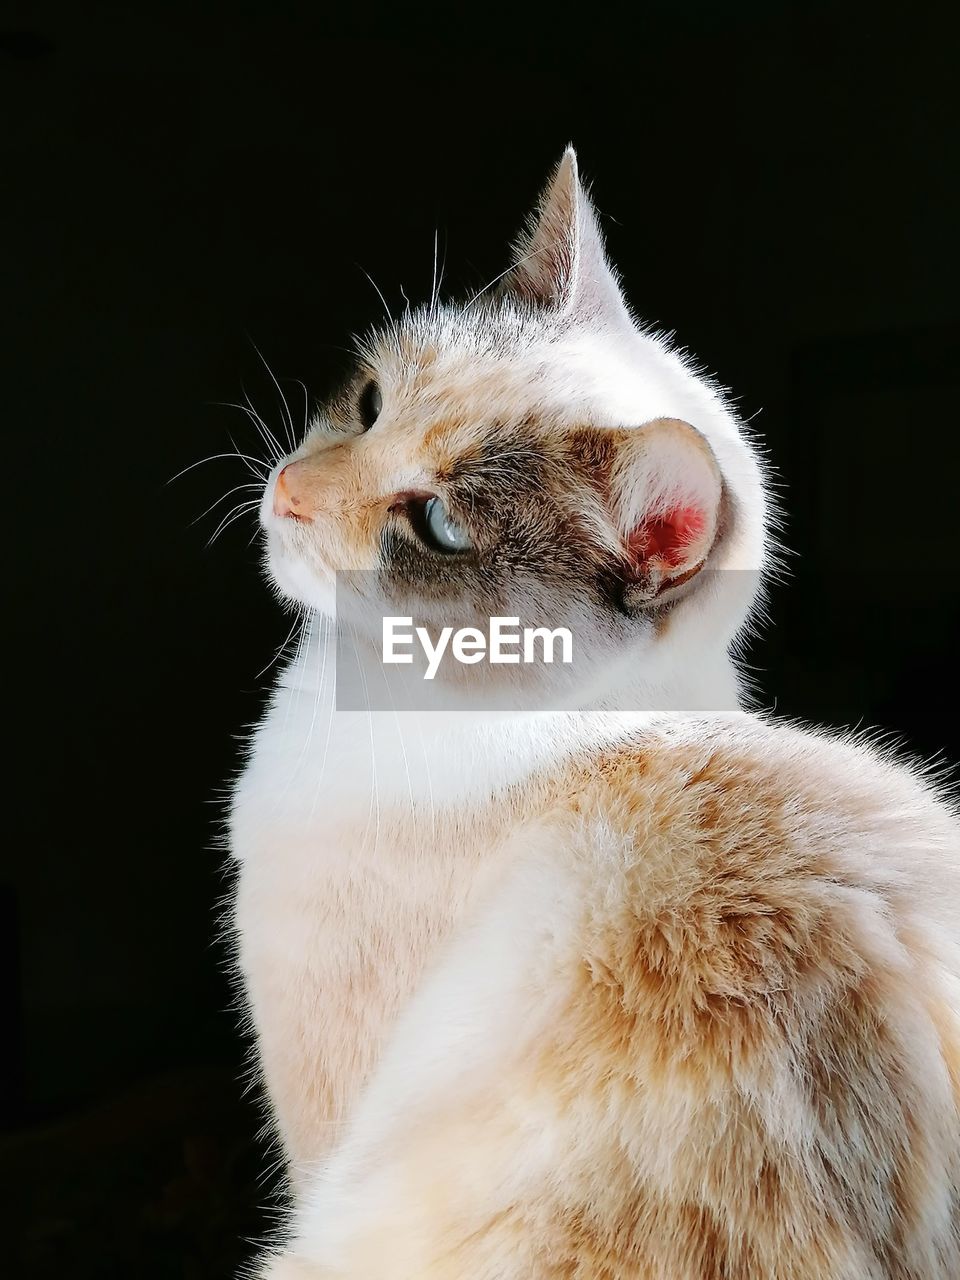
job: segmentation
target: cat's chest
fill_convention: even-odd
[[[371,1029],[400,1005],[480,890],[492,864],[462,847],[456,860],[418,857],[415,846],[395,831],[378,842],[365,833],[340,832],[333,843],[305,832],[289,838],[264,867],[245,866],[238,882],[235,909],[242,965],[258,1000],[272,1007],[295,1009],[293,1025],[320,1016],[325,1026],[365,1024]]]
[[[265,776],[255,773],[233,815],[233,847],[240,864],[233,910],[237,957],[281,1134],[294,1167],[317,1158],[326,1149],[375,1063],[387,1031],[496,865],[496,840],[467,824],[454,835],[449,822],[404,806],[343,805],[346,813],[306,803],[273,804]]]
[[[440,940],[495,869],[506,828],[494,804],[474,806],[467,812],[448,803],[410,775],[409,757],[371,741],[362,724],[352,733],[340,727],[328,737],[268,723],[257,739],[247,767],[236,788],[231,817],[231,851],[239,866],[236,918],[247,955],[258,953],[275,964],[341,975],[352,984],[358,974],[399,968],[404,974],[423,962],[425,953]]]
[[[347,814],[318,812],[302,805],[276,806],[250,788],[234,813],[233,846],[240,863],[234,906],[237,955],[287,1151],[296,1158],[314,1159],[330,1138],[330,1123],[343,1117],[373,1066],[387,1030],[472,905],[496,877],[504,856],[502,835],[487,821],[474,823],[412,805],[344,806]]]

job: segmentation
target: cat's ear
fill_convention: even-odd
[[[604,485],[608,511],[619,539],[624,575],[624,605],[639,608],[671,599],[702,570],[719,536],[723,495],[722,479],[717,461],[706,439],[690,425],[680,420],[663,418],[652,421],[641,428],[613,432]]]
[[[505,279],[504,290],[525,302],[548,307],[566,315],[620,325],[631,322],[614,272],[608,263],[594,208],[580,180],[576,155],[572,147],[568,147],[515,249],[515,264]]]

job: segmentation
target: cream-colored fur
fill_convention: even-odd
[[[261,1263],[271,1280],[567,1280],[734,1280],[952,1280],[960,1266],[960,827],[934,786],[866,745],[772,723],[743,711],[731,648],[753,602],[764,566],[767,514],[758,460],[724,400],[659,341],[634,329],[603,255],[595,222],[568,153],[521,254],[512,285],[520,304],[425,314],[366,353],[384,393],[383,432],[343,443],[318,423],[299,451],[312,521],[295,525],[272,516],[274,473],[262,509],[275,582],[312,612],[305,641],[281,679],[236,791],[232,815],[238,956],[271,1105],[297,1200],[285,1243]],[[393,493],[422,484],[471,445],[477,423],[534,416],[559,434],[585,423],[616,433],[636,424],[668,422],[619,455],[613,521],[681,490],[704,505],[706,541],[682,568],[700,576],[630,643],[591,670],[577,711],[338,712],[331,572],[371,565]]]

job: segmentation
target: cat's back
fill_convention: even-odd
[[[805,900],[843,899],[850,894],[868,894],[892,922],[902,926],[918,912],[945,942],[960,943],[957,893],[960,889],[960,813],[930,772],[864,737],[845,736],[741,714],[726,717],[669,721],[591,758],[585,778],[571,786],[572,805],[581,820],[602,822],[624,839],[624,871],[633,866],[649,902],[715,895],[717,907],[750,904],[769,915],[777,905],[779,893],[802,893]],[[616,874],[617,859],[606,866]]]
[[[606,1115],[617,1116],[599,1143],[611,1154],[628,1142],[636,1154],[630,1176],[652,1189],[635,1229],[692,1259],[673,1263],[675,1275],[775,1274],[774,1258],[789,1275],[948,1277],[960,1263],[960,827],[953,809],[922,774],[867,744],[737,715],[721,722],[678,724],[597,757],[590,779],[575,793],[576,833],[569,866],[583,904],[566,951],[568,996],[548,1053],[553,1078],[568,1081],[571,1106],[590,1108],[601,1133]],[[725,1257],[732,1271],[707,1267],[707,1254]]]
[[[594,865],[603,892],[605,876],[624,877],[618,898],[651,920],[663,909],[688,920],[704,947],[715,928],[720,939],[758,929],[775,955],[775,938],[808,954],[817,936],[849,936],[857,921],[877,916],[908,952],[937,957],[945,968],[960,973],[960,818],[947,796],[924,770],[867,741],[745,716],[673,722],[597,756],[590,765],[590,781],[573,792],[572,805],[581,821],[609,832],[612,855]]]
[[[685,1058],[711,1042],[710,1031],[749,1026],[796,1046],[805,1042],[819,1013],[842,997],[850,1014],[859,1000],[895,1003],[900,997],[922,1002],[934,1021],[950,1031],[952,1070],[960,1071],[960,825],[955,806],[923,770],[868,742],[740,715],[713,721],[682,720],[596,756],[586,782],[572,788],[570,806],[576,822],[568,872],[579,879],[585,909],[578,920],[583,953],[604,961],[627,982],[635,981],[666,1029],[682,1021],[676,1050]]]
[[[526,789],[527,815],[515,832],[513,871],[425,982],[406,1014],[363,1106],[340,1174],[366,1168],[391,1206],[388,1231],[374,1231],[363,1217],[355,1275],[543,1277],[558,1280],[951,1280],[960,1273],[960,838],[954,813],[922,776],[869,746],[738,715],[721,720],[660,723],[582,756],[554,773],[553,786]],[[323,1193],[317,1199],[317,1220],[349,1232]]]

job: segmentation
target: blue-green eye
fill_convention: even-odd
[[[469,534],[459,523],[450,516],[440,499],[435,496],[428,499],[422,509],[421,538],[436,549],[448,553],[460,553],[471,549],[473,544]]]

